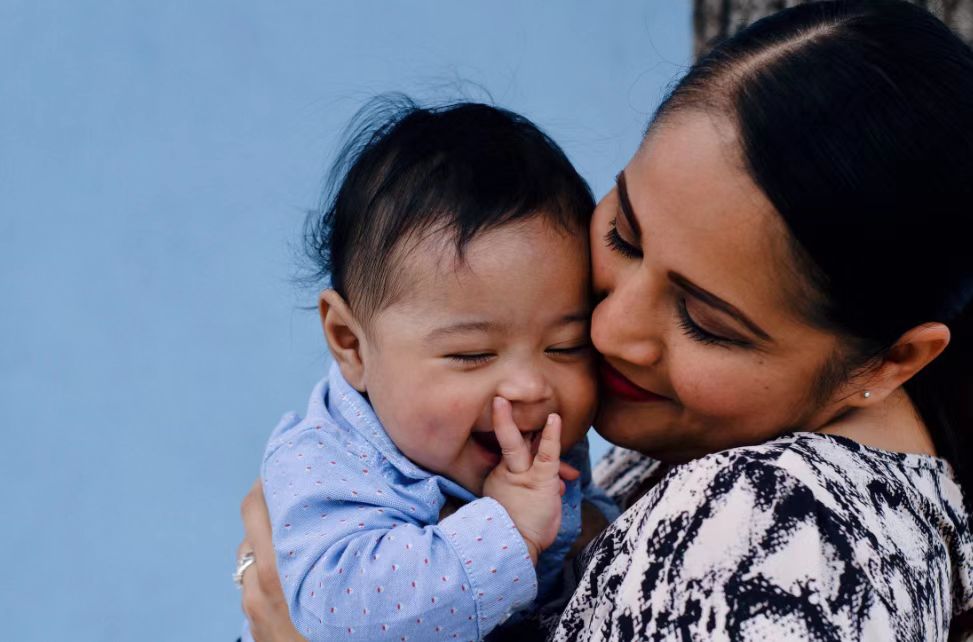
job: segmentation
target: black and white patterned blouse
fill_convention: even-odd
[[[579,560],[580,582],[552,633],[554,642],[628,642],[634,640],[901,640],[946,641],[952,618],[973,608],[973,542],[970,519],[949,465],[939,458],[874,450],[844,438],[811,433],[795,433],[764,444],[719,452],[673,468],[599,537]],[[614,448],[596,468],[596,479],[621,505],[660,468],[659,463],[633,452]]]

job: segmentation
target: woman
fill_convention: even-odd
[[[945,639],[969,629],[973,602],[973,536],[961,489],[973,492],[973,262],[965,230],[973,198],[973,52],[936,19],[904,2],[813,3],[773,15],[722,44],[689,71],[658,110],[641,147],[595,212],[591,226],[593,278],[601,299],[592,316],[592,339],[603,358],[604,399],[595,427],[617,446],[598,467],[603,482],[626,510],[579,559],[580,583],[565,611],[549,619],[553,640],[713,639]],[[247,538],[240,550],[256,550],[257,572],[244,574],[244,605],[259,641],[294,636],[280,598],[258,486],[243,504]]]

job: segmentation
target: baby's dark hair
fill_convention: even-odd
[[[401,262],[417,242],[443,232],[454,242],[457,258],[462,260],[464,250],[476,235],[500,226],[542,216],[567,233],[585,233],[595,203],[590,190],[558,145],[529,120],[509,111],[481,103],[463,102],[425,109],[402,95],[376,97],[358,112],[329,176],[329,181],[320,209],[309,214],[305,226],[305,249],[314,266],[312,278],[317,282],[330,277],[330,284],[347,302],[362,323],[391,303],[402,292]]]

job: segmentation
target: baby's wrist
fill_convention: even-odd
[[[537,565],[540,553],[542,552],[540,548],[521,532],[521,536],[525,544],[533,566]]]
[[[540,540],[534,536],[536,534],[524,528],[514,520],[514,524],[524,543],[528,551],[532,564],[536,567],[540,555],[550,544],[546,546],[542,545]]]

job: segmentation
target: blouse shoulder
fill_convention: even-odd
[[[939,460],[886,458],[824,436],[800,433],[763,444],[715,453],[672,468],[655,487],[631,507],[587,551],[582,579],[556,630],[554,640],[601,640],[690,638],[711,639],[943,639],[954,610],[970,598],[950,574],[954,564],[970,563],[968,517],[954,501]],[[951,522],[949,512],[957,511],[961,518]],[[967,548],[950,546],[965,539]]]

